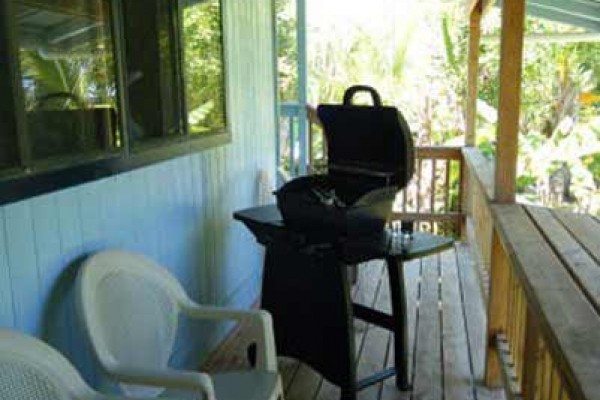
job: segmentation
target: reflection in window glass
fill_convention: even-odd
[[[123,0],[125,45],[128,72],[129,122],[130,137],[133,143],[148,143],[161,138],[183,135],[181,111],[181,90],[177,59],[177,39],[173,22],[177,13],[172,0]]]
[[[117,98],[109,4],[108,0],[13,0],[20,52],[20,65],[26,110],[27,128],[33,159],[38,160],[59,156],[88,155],[118,148],[122,146],[117,127]]]
[[[2,96],[0,99],[0,171],[18,165],[19,161],[19,154],[17,144],[17,136],[15,120],[15,105],[14,96],[12,96],[14,82],[9,78],[12,76],[11,67],[8,62],[2,61],[9,59],[8,42],[0,40],[0,93]],[[5,4],[0,4],[0,37],[8,37],[5,8]]]
[[[219,0],[180,0],[182,15],[182,37],[184,50],[185,88],[189,134],[198,134],[209,133],[224,129],[226,125],[225,114],[225,98],[221,9]]]

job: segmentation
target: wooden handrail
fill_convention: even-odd
[[[494,162],[487,159],[477,148],[471,147],[465,147],[461,149],[465,162],[470,170],[475,181],[483,190],[486,195],[486,201],[491,202],[494,198]]]
[[[528,206],[495,204],[493,191],[494,162],[487,159],[476,148],[464,148],[466,208],[472,253],[481,254],[481,260],[474,259],[476,265],[481,265],[481,275],[484,291],[489,278],[488,319],[488,348],[486,364],[486,381],[491,387],[503,383],[509,398],[528,399],[600,399],[600,383],[594,374],[600,361],[600,292],[599,249],[597,258],[588,253],[590,246],[597,248],[596,240],[585,250],[587,237],[598,237],[600,226],[597,220],[590,217],[586,226],[580,216]]]
[[[492,231],[493,227],[491,209],[493,199],[494,171],[494,162],[486,159],[479,149],[471,147],[462,148],[465,169],[462,180],[464,188],[463,207],[467,216],[467,236],[471,245],[472,255],[479,270],[480,283],[483,295],[487,299],[492,251]]]
[[[600,317],[592,299],[585,295],[585,282],[579,282],[570,274],[568,257],[577,252],[577,245],[572,238],[570,247],[555,248],[551,236],[563,243],[570,240],[559,232],[566,229],[552,222],[554,217],[549,209],[511,205],[495,204],[492,208],[497,241],[500,245],[495,252],[490,310],[490,338],[504,370],[512,368],[513,381],[504,382],[507,387],[525,399],[600,399],[600,382],[597,378],[597,367],[600,362]],[[581,258],[577,258],[578,268],[572,273],[584,275],[585,261]],[[590,262],[590,270],[597,271],[598,260]]]
[[[397,220],[412,220],[416,221],[439,222],[451,222],[460,223],[464,217],[464,214],[460,212],[432,213],[421,213],[399,212],[396,211],[392,213],[392,219]]]
[[[415,157],[418,159],[435,158],[439,159],[456,160],[462,160],[462,153],[461,151],[462,147],[458,146],[419,146],[415,148]]]

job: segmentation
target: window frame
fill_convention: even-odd
[[[110,11],[109,16],[114,54],[117,92],[116,99],[118,110],[118,126],[121,131],[122,148],[118,152],[102,151],[92,155],[88,154],[34,161],[31,156],[31,149],[25,126],[25,110],[22,87],[16,22],[11,17],[13,13],[12,0],[0,1],[0,58],[4,50],[9,61],[6,67],[10,72],[9,95],[0,100],[0,104],[13,110],[14,126],[9,128],[16,141],[17,153],[15,166],[0,168],[0,205],[18,201],[100,179],[175,158],[232,143],[229,92],[229,79],[227,53],[228,39],[225,27],[226,13],[224,0],[219,0],[224,107],[225,127],[199,135],[190,135],[187,117],[183,48],[182,15],[179,0],[173,3],[175,17],[172,22],[176,36],[174,54],[177,63],[176,78],[182,85],[178,93],[180,112],[184,119],[180,135],[159,137],[134,144],[130,137],[128,122],[129,102],[126,86],[127,72],[127,61],[125,51],[124,21],[121,0],[108,0]]]

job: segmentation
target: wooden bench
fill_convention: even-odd
[[[488,381],[496,368],[500,367],[507,392],[510,398],[539,399],[600,399],[600,221],[592,216],[521,205],[492,205],[495,228],[492,253],[492,277],[489,310],[489,337]]]

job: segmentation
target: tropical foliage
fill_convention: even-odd
[[[600,156],[600,43],[592,42],[559,43],[550,41],[526,42],[524,56],[520,133],[518,189],[521,201],[533,202],[556,207],[565,207],[581,211],[600,214],[600,178],[598,167]],[[490,41],[483,44],[481,71],[483,79],[480,83],[480,108],[487,111],[480,114],[478,134],[481,146],[493,155],[496,112],[498,101],[498,63],[499,43]],[[581,32],[576,28],[529,17],[526,22],[527,35],[558,33],[567,34]],[[484,34],[494,37],[499,35],[499,15],[496,10],[488,19]]]
[[[201,133],[225,127],[225,96],[222,35],[221,30],[221,13],[219,0],[212,0],[193,5],[189,5],[183,8],[183,28],[185,83],[185,89],[188,114],[188,122],[191,133]]]
[[[95,51],[88,45],[84,45],[75,52],[64,51],[60,56],[50,56],[42,50],[22,48],[20,52],[21,68],[26,109],[30,111],[39,106],[45,106],[41,102],[47,98],[58,93],[64,94],[60,106],[74,108],[86,107],[95,104],[114,104],[115,90],[115,83],[114,68],[111,51]]]
[[[376,87],[387,102],[397,106],[406,116],[419,144],[462,144],[464,133],[468,28],[463,9],[455,2],[395,2],[383,0],[352,6],[358,10],[353,20],[353,13],[308,0],[309,34],[309,97],[311,102],[339,102],[344,89],[352,84],[363,83]],[[569,43],[538,42],[525,44],[518,188],[521,201],[564,207],[600,214],[600,43]],[[494,156],[499,86],[499,39],[500,13],[494,9],[484,20],[484,41],[481,48],[478,112],[478,146],[490,157]],[[580,32],[579,29],[540,19],[527,18],[527,34]],[[294,53],[284,53],[280,51],[280,64],[285,71],[294,71]],[[293,42],[293,37],[280,30],[279,43]],[[381,9],[379,16],[373,19],[373,9]]]

